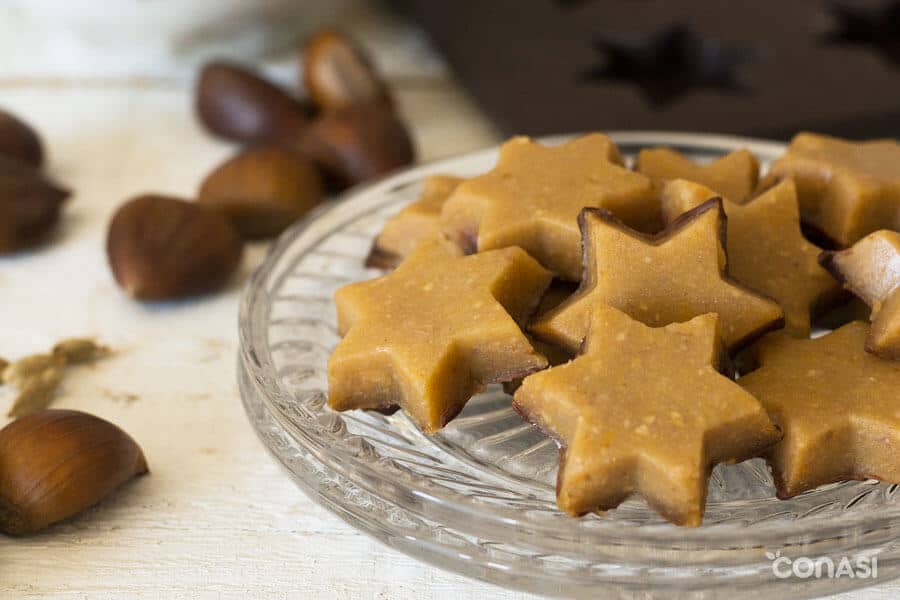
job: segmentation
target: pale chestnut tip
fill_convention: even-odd
[[[51,409],[37,412],[15,420],[0,431],[0,532],[16,536],[32,534],[60,521],[74,516],[103,500],[119,487],[135,477],[148,472],[147,462],[141,449],[130,436],[114,424],[83,412]]]

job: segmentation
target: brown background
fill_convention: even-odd
[[[694,1],[634,0],[496,0],[441,2],[430,0],[394,0],[395,6],[424,25],[459,77],[505,133],[547,134],[592,129],[650,129],[737,133],[785,139],[801,128],[854,137],[897,136],[900,132],[900,68],[867,45],[829,45],[822,38],[837,25],[828,3],[814,0]],[[627,82],[585,83],[579,75],[604,63],[604,55],[594,51],[593,42],[599,36],[644,38],[674,23],[684,23],[702,35],[719,39],[726,46],[740,46],[753,52],[756,58],[734,70],[743,90],[733,94],[698,88],[665,105],[654,107],[634,85]]]

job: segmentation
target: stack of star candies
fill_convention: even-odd
[[[759,165],[750,151],[738,150],[707,164],[696,164],[671,148],[642,150],[630,170],[610,137],[594,133],[551,147],[520,136],[503,144],[495,169],[471,179],[437,175],[426,180],[421,198],[390,219],[374,243],[368,264],[393,270],[382,277],[345,286],[335,296],[341,340],[329,362],[329,404],[337,410],[402,408],[425,433],[437,432],[486,384],[502,382],[514,394],[513,407],[562,446],[558,506],[573,515],[614,507],[635,493],[675,524],[701,524],[709,472],[716,463],[764,456],[771,466],[779,497],[786,498],[833,481],[870,478],[900,483],[900,402],[893,393],[900,381],[900,207],[900,148],[892,141],[852,142],[803,132],[759,181]],[[872,308],[873,325],[849,319],[850,309],[831,313],[839,328],[824,337],[810,340],[811,320],[847,299],[842,284]],[[805,233],[832,246],[827,252],[807,239]],[[741,378],[735,382],[733,364],[740,364]]]

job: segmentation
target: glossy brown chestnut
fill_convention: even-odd
[[[405,124],[391,109],[379,104],[357,104],[348,107],[324,113],[311,126],[300,142],[299,149],[312,158],[339,187],[345,187],[380,176],[414,161],[415,154],[412,140]]]
[[[50,180],[37,169],[21,161],[0,155],[0,254],[11,253],[31,247],[43,241],[58,221],[61,209],[70,192]]]
[[[117,282],[128,294],[138,299],[155,300],[182,298],[212,291],[223,286],[239,266],[243,248],[243,242],[235,229],[225,217],[200,205],[172,197],[157,195],[143,195],[128,201],[117,210],[110,224],[107,241],[107,252],[110,265]]]
[[[10,535],[25,535],[39,531],[56,522],[71,517],[100,502],[117,488],[134,477],[149,472],[142,450],[131,437],[115,425],[92,415],[72,410],[44,410],[15,420],[0,431],[0,532]]]
[[[241,66],[231,63],[218,61],[207,64],[201,72],[196,86],[195,109],[200,120],[210,132],[224,138],[246,143],[267,142],[292,142],[302,135],[309,121],[303,106],[281,89]]]
[[[291,224],[317,206],[323,200],[323,188],[322,179],[316,166],[307,158],[296,152],[273,146],[259,146],[243,150],[212,171],[202,183],[198,196],[198,203],[226,215],[245,239],[264,239],[276,236]]]
[[[6,111],[0,110],[0,155],[5,156],[19,160],[34,167],[40,167],[44,159],[43,147],[39,136],[35,130],[17,117]]]
[[[379,103],[390,105],[391,99],[386,85],[361,47],[348,36],[336,30],[326,29],[315,34],[306,41],[302,52],[303,83],[307,92],[314,102],[323,110],[334,110],[361,103]]]

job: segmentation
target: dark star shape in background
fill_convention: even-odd
[[[604,35],[595,39],[594,49],[603,56],[604,63],[585,72],[581,76],[584,81],[594,84],[609,82],[627,82],[637,86],[652,106],[663,107],[676,101],[685,94],[698,89],[710,89],[726,93],[739,93],[747,90],[737,80],[735,72],[737,67],[754,59],[754,53],[745,48],[727,47],[717,39],[701,35],[683,24],[676,24],[642,39],[627,39]]]
[[[836,1],[829,3],[829,9],[837,22],[837,27],[824,36],[825,43],[836,45],[857,45],[866,46],[879,54],[894,67],[900,67],[900,2],[895,0],[875,4],[856,2]]]

